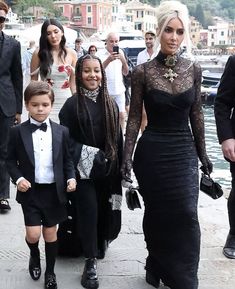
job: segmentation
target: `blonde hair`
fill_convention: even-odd
[[[157,14],[158,32],[157,37],[158,35],[158,46],[159,44],[159,40],[165,28],[171,19],[178,18],[182,23],[184,28],[185,34],[184,40],[182,44],[182,45],[186,46],[187,50],[187,53],[191,53],[192,45],[190,38],[189,29],[190,21],[189,14],[187,6],[182,3],[178,1],[172,0],[168,1],[162,1],[158,7],[157,10]]]

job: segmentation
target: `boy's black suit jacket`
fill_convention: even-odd
[[[32,193],[35,183],[35,167],[32,134],[29,119],[26,122],[11,128],[8,145],[7,168],[14,184],[21,177],[23,177],[29,181],[32,187],[26,192],[21,192],[17,190],[16,200],[20,203],[25,204],[29,202],[33,194]],[[74,167],[69,150],[69,133],[67,128],[50,120],[52,135],[52,142],[53,164],[54,174],[59,202],[62,203],[66,203],[66,181],[70,178],[76,178]]]

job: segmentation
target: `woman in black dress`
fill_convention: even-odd
[[[123,163],[121,171],[123,178],[128,181],[131,177],[132,157],[141,122],[141,116],[143,101],[147,112],[148,124],[137,145],[133,162],[133,167],[144,202],[145,208],[143,227],[148,253],[146,264],[146,281],[158,289],[161,280],[172,289],[198,289],[198,283],[197,273],[200,249],[200,230],[197,212],[199,185],[198,184],[198,157],[202,164],[205,172],[212,172],[212,165],[206,153],[204,130],[204,121],[200,95],[201,79],[201,70],[198,64],[180,54],[180,46],[183,41],[190,53],[189,30],[189,20],[187,6],[177,1],[163,1],[158,8],[158,28],[157,33],[160,44],[160,50],[156,58],[149,62],[138,66],[133,70],[131,87],[132,91],[130,109],[126,132]]]
[[[119,123],[118,109],[115,103],[109,96],[107,92],[105,72],[102,67],[101,61],[95,56],[88,54],[78,60],[75,73],[76,77],[76,94],[67,100],[61,110],[59,116],[61,123],[69,128],[72,143],[74,164],[77,170],[77,190],[74,195],[75,203],[77,210],[77,216],[78,231],[81,239],[82,247],[86,262],[81,282],[85,288],[98,288],[99,285],[96,270],[96,257],[100,258],[104,258],[105,253],[108,243],[117,237],[121,226],[121,202],[122,194],[119,161],[121,157],[122,143],[122,135]],[[92,165],[96,160],[97,170]],[[104,172],[102,163],[105,163],[106,170]]]

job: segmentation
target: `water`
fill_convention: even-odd
[[[205,125],[205,129],[206,141],[207,152],[213,164],[213,170],[212,177],[217,181],[225,188],[230,188],[231,179],[229,167],[229,163],[225,160],[224,160],[220,145],[217,138],[215,121],[214,114],[213,106],[204,106],[203,110],[204,110]]]

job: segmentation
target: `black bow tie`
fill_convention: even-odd
[[[42,124],[38,126],[38,125],[32,123],[30,124],[31,128],[32,133],[33,132],[37,130],[38,129],[43,130],[45,133],[47,129],[47,124],[46,123],[42,123]]]

